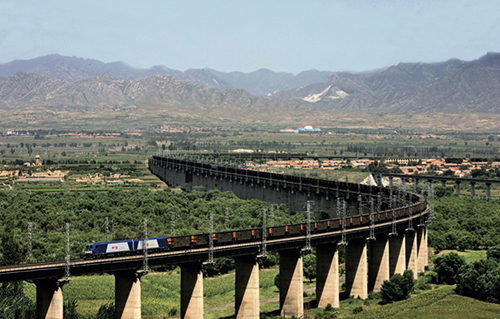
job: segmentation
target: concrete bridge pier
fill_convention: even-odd
[[[489,199],[491,198],[491,183],[486,183],[486,198]]]
[[[389,176],[389,187],[392,188],[394,184],[394,178],[393,176]]]
[[[280,310],[281,316],[293,316],[300,317],[304,315],[303,302],[303,263],[301,251],[298,249],[293,249],[289,250],[284,250],[279,252],[280,258],[280,264],[279,268],[280,278]]]
[[[421,179],[415,178],[414,179],[414,184],[415,188],[418,188],[420,180]]]
[[[335,308],[339,308],[339,262],[338,243],[330,243],[316,246],[316,270],[317,268],[316,289],[317,303],[318,307],[326,307],[329,303]]]
[[[141,286],[140,279],[144,273],[135,271],[122,271],[114,273],[115,279],[115,319],[141,318]]]
[[[417,232],[412,229],[408,229],[405,234],[406,248],[405,246],[406,252],[406,269],[413,271],[414,279],[418,279],[418,266],[417,251],[418,253],[417,246]]]
[[[367,249],[366,240],[362,238],[360,239],[355,239],[349,240],[349,243],[345,250],[346,270],[346,280],[345,284],[346,290],[346,295],[365,299],[368,297],[368,270]]]
[[[369,260],[368,287],[368,291],[372,291],[379,292],[384,281],[390,279],[389,245],[389,239],[387,235],[378,235],[376,240],[369,240]]]
[[[390,277],[397,273],[403,274],[406,267],[406,247],[405,234],[391,234],[389,238],[389,248],[390,270]]]
[[[237,319],[260,319],[260,297],[259,274],[259,265],[255,256],[251,256],[244,256],[235,258],[236,273],[235,284],[235,313]]]
[[[425,267],[428,266],[428,248],[427,231],[427,227],[424,225],[419,225],[417,229],[417,248],[418,252],[417,255],[418,261],[417,272],[421,272],[425,271]]]
[[[455,183],[456,183],[456,192],[459,197],[460,195],[460,186],[461,182],[457,180]]]
[[[470,191],[471,197],[475,197],[475,188],[476,182],[470,182]]]
[[[441,186],[444,188],[446,188],[446,180],[442,180],[441,182]]]
[[[432,179],[427,179],[428,192],[428,196],[430,196],[433,192],[433,186],[432,181],[433,183]]]
[[[62,288],[66,281],[60,279],[52,278],[50,279],[45,279],[34,281],[36,288],[36,313],[37,319],[63,319],[63,293]]]
[[[181,272],[181,319],[196,319],[203,318],[204,314],[203,295],[203,285],[202,262],[195,262],[191,263],[180,264]]]

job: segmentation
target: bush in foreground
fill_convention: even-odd
[[[385,280],[381,288],[380,294],[382,298],[382,303],[385,304],[406,299],[408,298],[414,286],[413,271],[409,270],[406,270],[403,275],[399,274],[393,275],[389,281]]]
[[[489,302],[500,303],[500,261],[498,258],[499,246],[497,246],[488,250],[488,259],[475,262],[471,264],[468,264],[460,268],[456,280],[457,285],[456,290],[457,294],[474,298],[480,300]]]
[[[437,283],[442,283],[446,284],[451,285],[455,284],[457,275],[461,267],[465,265],[465,259],[456,253],[452,252],[439,257],[434,261],[434,268],[437,274]]]

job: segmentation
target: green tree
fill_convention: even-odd
[[[78,314],[77,310],[78,304],[77,300],[68,300],[64,305],[63,309],[64,315],[63,314],[64,319],[79,319],[82,317]]]
[[[500,303],[500,263],[492,259],[485,260],[481,260],[461,267],[457,276],[456,281],[457,286],[456,291],[458,294],[489,302]]]
[[[403,300],[408,298],[414,286],[413,272],[410,270],[405,270],[404,275],[398,274],[394,274],[391,279],[383,282],[380,293],[382,298],[382,304],[391,303],[397,301]]]
[[[452,252],[439,257],[434,261],[434,268],[437,274],[438,283],[444,283],[450,285],[455,284],[456,278],[460,268],[465,265],[465,259],[456,253]]]
[[[97,314],[96,315],[95,319],[114,319],[115,317],[115,307],[113,303],[109,303],[109,304],[102,305],[99,309]]]
[[[3,233],[1,237],[2,243],[0,247],[0,251],[2,255],[0,261],[1,265],[12,265],[21,263],[25,257],[25,252],[15,238],[13,232],[8,231]]]
[[[317,275],[316,270],[316,255],[313,253],[312,253],[305,255],[303,258],[303,271],[304,275],[311,283],[313,279],[315,279]]]
[[[497,245],[488,249],[487,254],[487,258],[490,259],[494,260],[498,262],[500,262],[500,244],[498,245]]]
[[[34,303],[24,293],[23,282],[4,282],[0,287],[0,318],[7,319],[27,318],[30,319],[36,317],[35,311],[36,308]],[[15,239],[12,232],[6,232],[1,235],[2,242],[0,246],[1,258],[1,265],[9,265],[18,264],[24,260],[25,255],[23,250]]]
[[[274,281],[275,286],[278,288],[279,291],[280,287],[280,273],[279,273],[275,276]]]

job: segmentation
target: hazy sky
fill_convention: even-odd
[[[0,0],[0,62],[8,62],[17,59],[28,59],[53,53],[100,60],[104,62],[123,61],[133,66],[148,67],[161,64],[179,70],[208,67],[223,71],[237,71],[249,72],[262,68],[295,73],[310,69],[338,71],[364,71],[392,65],[401,62],[436,62],[455,58],[473,60],[491,51],[500,52],[500,0],[471,1],[459,0],[404,0],[394,1],[372,0],[316,0],[268,0],[180,1],[158,0],[131,1],[125,0]]]

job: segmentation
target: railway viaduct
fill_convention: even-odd
[[[149,266],[175,264],[181,267],[181,318],[202,318],[204,313],[203,300],[203,265],[210,256],[234,258],[236,267],[235,286],[235,318],[259,318],[259,274],[258,259],[268,251],[277,251],[280,257],[280,311],[283,316],[300,316],[304,315],[302,255],[312,246],[316,248],[317,260],[316,302],[320,308],[329,304],[338,308],[341,296],[339,286],[339,246],[345,246],[346,273],[345,296],[367,298],[369,291],[379,291],[384,280],[388,280],[394,273],[401,273],[406,269],[411,269],[415,276],[424,270],[428,260],[426,224],[429,212],[425,199],[420,195],[394,189],[264,172],[206,162],[202,159],[184,159],[154,155],[149,161],[150,170],[169,185],[181,187],[186,190],[215,188],[232,191],[241,198],[254,198],[288,205],[291,212],[304,212],[304,203],[309,200],[315,201],[316,219],[330,218],[342,225],[341,229],[320,232],[316,232],[315,222],[305,223],[307,233],[283,238],[269,238],[260,242],[237,243],[152,254],[147,255]],[[141,277],[143,273],[143,256],[127,256],[97,260],[71,260],[69,264],[73,276],[94,273],[110,273],[115,275],[115,304],[116,318],[141,318]],[[0,267],[0,282],[19,280],[32,280],[37,286],[37,318],[63,319],[63,288],[67,263],[57,262]],[[346,203],[342,214],[338,209],[339,203]],[[369,224],[355,226],[364,220]]]
[[[461,194],[461,183],[470,183],[470,196],[475,197],[476,195],[476,184],[484,184],[486,188],[485,197],[489,200],[491,197],[491,188],[492,184],[500,184],[500,180],[487,179],[467,178],[457,178],[442,176],[411,175],[406,174],[386,173],[379,173],[381,174],[376,174],[379,184],[382,177],[388,177],[389,181],[389,187],[393,187],[394,178],[398,178],[405,184],[410,181],[413,181],[414,185],[417,186],[423,181],[427,181],[428,184],[432,184],[434,181],[441,182],[442,187],[446,187],[447,182],[451,182],[455,184],[455,191],[458,196],[462,195]]]

